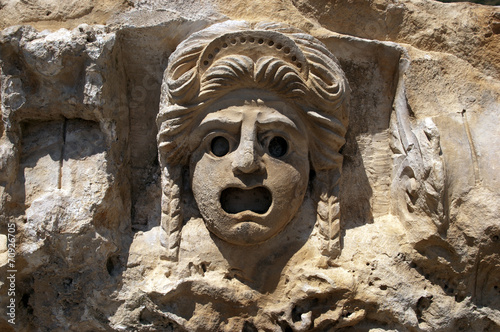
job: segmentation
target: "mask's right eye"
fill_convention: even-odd
[[[217,136],[212,139],[210,146],[211,151],[215,156],[220,157],[221,157],[227,154],[230,150],[230,145],[229,140],[222,136]]]

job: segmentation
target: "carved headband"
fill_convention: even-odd
[[[272,31],[249,30],[245,31],[229,33],[215,39],[205,48],[198,61],[198,67],[201,75],[211,66],[214,61],[225,56],[233,54],[244,54],[251,58],[255,61],[261,57],[270,56],[281,59],[293,65],[306,81],[308,79],[309,67],[305,56],[292,39],[280,33]]]

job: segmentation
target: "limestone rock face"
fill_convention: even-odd
[[[0,331],[500,331],[500,108],[500,8],[463,3],[445,4],[430,0],[376,1],[205,1],[101,1],[0,1],[0,93],[2,117],[0,136]]]

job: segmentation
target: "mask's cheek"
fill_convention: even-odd
[[[289,201],[296,198],[302,199],[307,189],[309,177],[309,164],[307,158],[294,158],[288,162],[267,160],[266,163],[266,169],[268,175],[263,184],[272,189],[273,196],[280,201]]]
[[[308,185],[308,180],[309,168],[307,164],[293,165],[281,162],[273,164],[269,162],[267,170],[268,176],[263,183],[271,191],[273,199],[271,209],[267,218],[269,226],[273,228],[276,233],[283,229],[291,220],[295,215],[302,204]]]
[[[216,207],[220,206],[218,194],[221,190],[221,185],[226,181],[224,181],[227,176],[227,173],[223,171],[223,161],[214,159],[206,154],[201,155],[193,154],[193,157],[197,157],[198,160],[194,159],[190,166],[191,166],[191,188],[199,208],[203,216],[203,210],[209,208],[212,210]]]

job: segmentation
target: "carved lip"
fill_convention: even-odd
[[[269,211],[272,204],[272,195],[269,189],[263,186],[255,186],[257,187],[248,188],[228,187],[221,192],[220,199],[221,206],[224,211],[229,214],[237,214],[241,213],[248,214],[248,213],[262,215]]]

